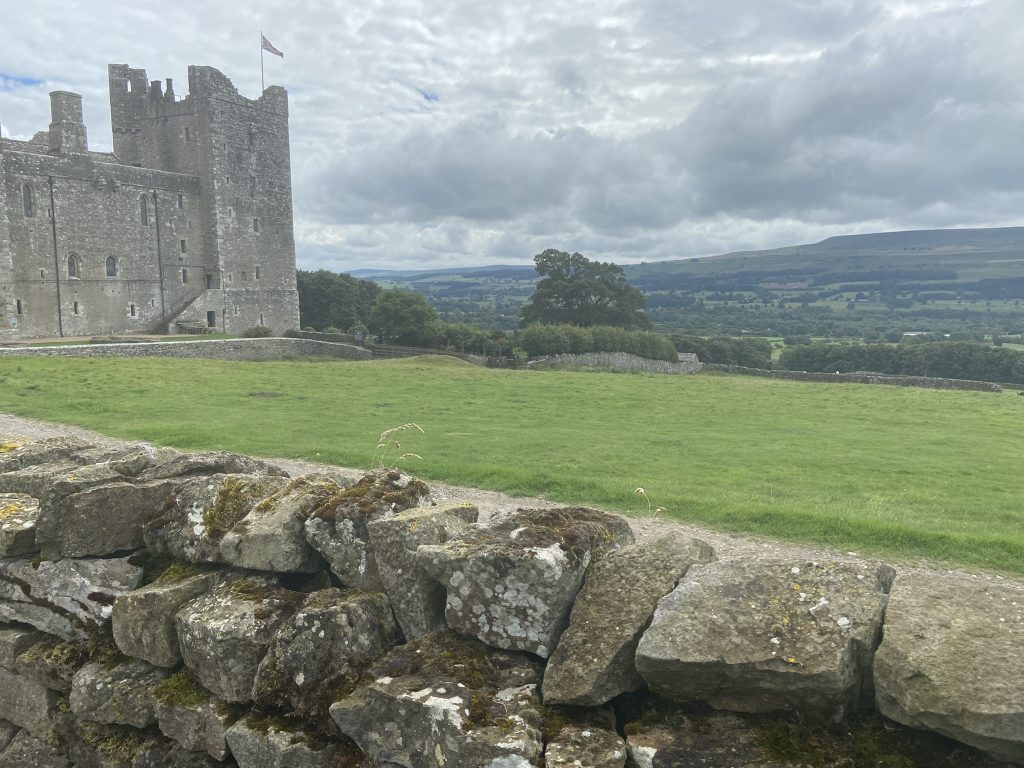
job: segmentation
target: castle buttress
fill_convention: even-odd
[[[173,332],[180,323],[236,334],[259,324],[278,333],[299,326],[292,215],[287,92],[278,86],[269,86],[257,100],[245,99],[225,76],[211,67],[189,66],[189,95],[178,99],[171,80],[148,82],[145,70],[110,64],[108,69],[114,153],[90,152],[79,94],[51,92],[51,124],[28,141],[0,139],[0,339],[121,333],[134,331]]]

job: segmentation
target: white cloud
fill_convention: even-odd
[[[525,262],[545,247],[571,248],[605,260],[649,260],[782,245],[874,229],[1023,224],[1024,97],[1017,82],[1024,65],[1024,6],[1016,0],[527,0],[510,5],[469,0],[259,1],[241,7],[184,0],[172,6],[129,6],[94,0],[85,11],[73,0],[41,0],[5,15],[5,44],[0,50],[0,105],[4,134],[26,138],[49,123],[47,91],[65,88],[83,93],[91,145],[110,148],[105,64],[120,61],[147,68],[152,79],[171,76],[184,93],[188,63],[219,67],[247,96],[259,93],[259,30],[287,55],[266,60],[267,80],[290,91],[297,250],[301,266],[334,268]]]

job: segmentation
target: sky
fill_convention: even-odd
[[[147,69],[150,80],[171,77],[184,96],[189,63],[215,66],[251,99],[260,94],[260,30],[286,57],[265,56],[266,79],[289,90],[296,253],[299,268],[335,270],[524,264],[546,248],[581,252],[590,258],[626,264],[814,242],[833,235],[889,230],[1024,225],[1024,3],[1019,0],[437,0],[256,0],[242,4],[208,0],[124,4],[104,0],[7,0],[0,37],[0,124],[4,137],[26,138],[49,125],[49,90],[81,92],[91,149],[111,149],[106,64],[116,62]]]

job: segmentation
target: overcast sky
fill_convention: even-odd
[[[179,95],[185,95],[189,63],[220,68],[249,98],[260,93],[259,30],[286,54],[283,60],[266,55],[266,80],[289,90],[297,258],[301,268],[353,269],[527,262],[549,246],[623,264],[811,242],[836,234],[898,229],[1024,225],[1024,2],[1018,0],[392,0],[130,3],[101,0],[5,0],[0,31],[0,120],[5,137],[27,138],[49,124],[49,90],[65,89],[83,93],[91,148],[111,148],[105,65],[112,62],[147,68],[150,79],[174,77]]]

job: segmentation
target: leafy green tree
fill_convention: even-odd
[[[607,325],[628,328],[650,328],[650,322],[644,311],[645,303],[642,291],[628,284],[622,268],[612,263],[591,261],[578,253],[570,253],[549,249],[534,257],[537,272],[542,276],[533,295],[521,312],[522,324],[542,323],[557,324],[562,323],[585,327]]]
[[[381,288],[373,282],[360,280],[349,275],[320,270],[313,272],[300,270],[296,272],[301,324],[323,330],[328,327],[347,329],[367,320],[371,308]]]
[[[381,290],[370,312],[369,323],[370,329],[379,334],[384,343],[426,347],[432,347],[442,343],[444,336],[443,327],[437,312],[419,292],[400,289]]]

